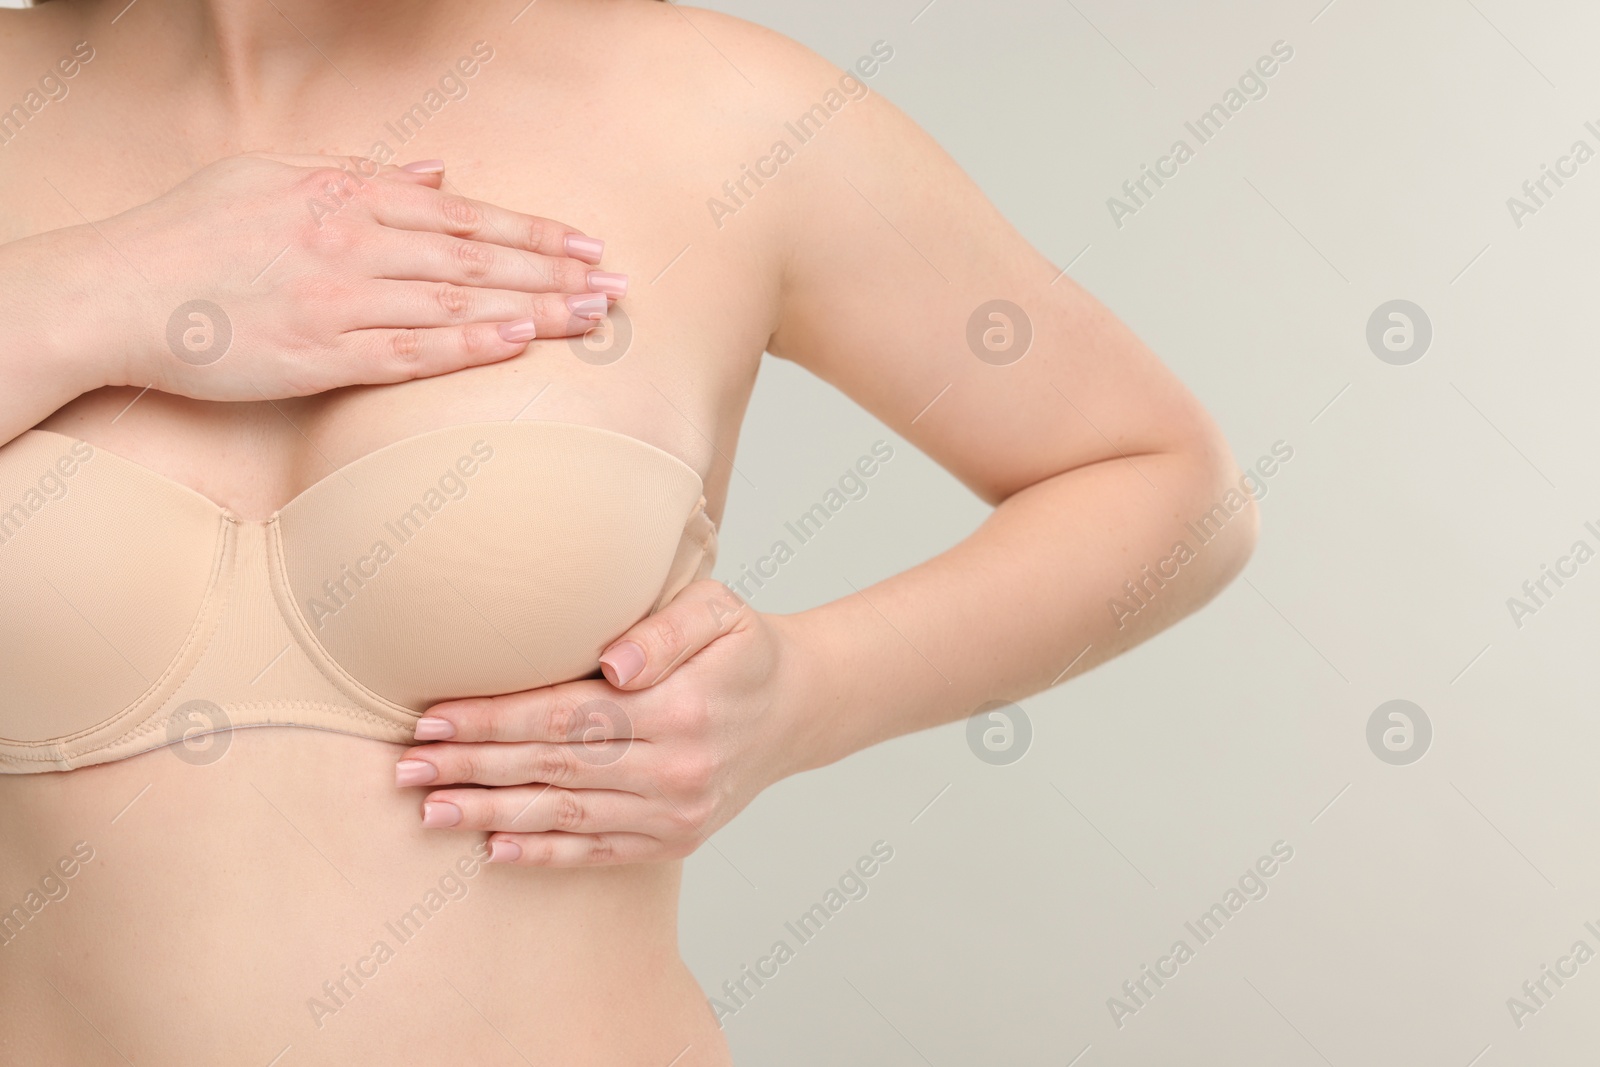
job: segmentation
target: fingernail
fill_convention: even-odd
[[[588,273],[587,280],[591,289],[619,299],[626,295],[628,288],[629,279],[625,274],[594,271]]]
[[[534,320],[530,318],[500,324],[497,328],[498,332],[502,339],[510,343],[522,343],[533,340],[536,335]]]
[[[578,317],[594,320],[598,320],[604,317],[607,309],[607,299],[604,293],[590,293],[579,295],[567,296],[566,301],[569,308]]]
[[[608,650],[600,659],[601,665],[611,668],[607,675],[614,685],[624,685],[639,675],[645,666],[646,660],[643,649],[635,643],[625,641]]]
[[[496,840],[490,843],[490,851],[489,862],[501,863],[513,862],[521,858],[522,852],[520,846],[512,842],[501,840]]]
[[[418,719],[413,738],[424,741],[446,740],[455,736],[456,730],[452,722],[442,718],[429,716],[425,716]]]
[[[429,783],[437,779],[437,770],[432,764],[425,761],[408,759],[399,761],[396,766],[396,786],[401,787],[410,787]]]
[[[605,242],[597,238],[573,234],[566,237],[564,241],[564,246],[569,256],[591,264],[598,264],[601,259]]]
[[[456,805],[446,802],[425,802],[423,809],[422,826],[429,828],[447,828],[457,826],[462,821],[462,812]]]
[[[445,164],[443,160],[434,159],[418,161],[404,165],[400,169],[413,173],[424,174],[433,174],[442,173],[445,169]]]

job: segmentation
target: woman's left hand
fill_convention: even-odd
[[[669,860],[685,857],[772,783],[798,769],[790,728],[798,653],[782,627],[786,617],[759,614],[719,581],[703,580],[687,586],[667,607],[635,624],[600,657],[605,679],[585,679],[503,696],[456,700],[434,706],[419,720],[416,738],[433,743],[407,750],[397,768],[397,785],[434,787],[423,804],[424,827],[490,831],[492,861],[553,868]]]

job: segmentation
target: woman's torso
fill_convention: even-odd
[[[418,792],[392,786],[400,746],[322,731],[270,727],[230,733],[221,759],[182,758],[169,748],[64,773],[0,776],[0,910],[28,911],[0,951],[0,1046],[8,1062],[137,1063],[657,1063],[718,1063],[725,1054],[709,1010],[676,952],[677,863],[562,871],[482,867],[473,851],[484,835],[420,829]],[[776,307],[771,230],[758,221],[719,230],[705,206],[754,145],[718,116],[742,83],[680,13],[659,5],[544,1],[511,22],[520,5],[468,8],[400,63],[341,53],[338,75],[315,79],[295,108],[254,128],[224,133],[218,111],[181,111],[101,11],[85,35],[64,12],[30,12],[23,51],[42,71],[86,35],[96,56],[20,137],[0,149],[0,237],[6,240],[110,215],[153,198],[211,159],[245,150],[358,153],[384,141],[399,161],[445,158],[449,191],[566,222],[608,241],[603,267],[633,278],[610,333],[585,341],[539,340],[515,360],[432,379],[264,404],[215,405],[126,388],[86,394],[40,424],[156,470],[247,518],[263,518],[333,470],[385,446],[440,427],[518,418],[589,424],[638,438],[681,459],[701,474],[711,517],[720,517],[739,423]],[[493,53],[407,144],[394,127],[481,40]],[[27,66],[0,82],[6,100],[28,87]]]

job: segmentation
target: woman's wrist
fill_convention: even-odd
[[[126,314],[127,301],[120,296],[133,272],[89,225],[82,225],[46,232],[0,247],[0,286],[7,294],[0,351],[9,385],[17,381],[31,394],[26,400],[40,406],[39,419],[78,395],[107,385],[124,383],[131,322],[118,320]]]
[[[832,646],[839,635],[839,620],[831,616],[829,603],[797,613],[767,616],[768,622],[780,636],[783,649],[777,711],[784,727],[785,772],[781,777],[825,766],[879,740],[862,729],[872,718],[870,709],[863,708],[858,694],[861,686],[851,684],[851,659]]]

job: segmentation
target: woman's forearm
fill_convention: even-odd
[[[108,384],[116,384],[128,329],[117,329],[115,318],[121,304],[109,289],[125,280],[107,261],[112,252],[89,226],[77,226],[45,233],[0,246],[0,392],[0,444],[10,441],[79,395]]]
[[[1238,491],[1237,476],[1222,449],[1201,449],[1191,453],[1148,454],[1099,463],[1047,479],[1006,499],[971,536],[937,557],[852,595],[780,620],[801,652],[800,682],[791,694],[798,770],[821,766],[880,741],[968,716],[989,700],[1018,700],[1082,672],[1144,640],[1204,604],[1241,569],[1254,545],[1257,518],[1253,499]],[[1214,512],[1225,499],[1239,509]]]

